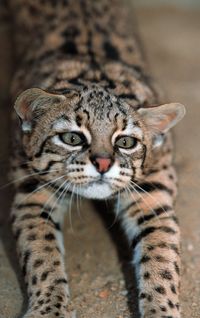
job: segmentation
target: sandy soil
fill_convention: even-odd
[[[200,65],[199,61],[200,51],[199,33],[200,25],[200,11],[184,11],[173,9],[154,9],[150,10],[139,8],[137,12],[140,29],[149,62],[153,73],[159,80],[160,85],[167,91],[169,100],[182,102],[187,108],[187,115],[183,122],[179,124],[175,130],[177,148],[176,163],[179,174],[180,194],[177,203],[177,211],[180,221],[182,232],[183,267],[182,272],[182,290],[181,294],[183,318],[198,318],[200,311],[200,210],[199,205],[200,167],[199,163],[200,149],[199,145],[200,133],[199,125],[200,111],[199,105],[200,97],[199,83],[200,79]],[[130,283],[133,273],[129,265],[130,257],[127,246],[117,224],[113,225],[113,218],[109,211],[109,206],[101,205],[95,206],[88,202],[81,202],[81,214],[77,207],[76,198],[71,220],[67,218],[65,231],[66,259],[66,266],[68,270],[73,300],[77,308],[79,318],[138,318],[136,292],[134,285]],[[8,220],[12,192],[10,188],[0,190],[0,232],[2,239],[0,246],[0,318],[11,318],[22,317],[26,303],[24,288],[16,258],[14,241],[13,241]],[[8,92],[9,82],[12,75],[12,46],[10,40],[10,30],[7,23],[0,23],[0,30],[0,142],[1,148],[0,157],[1,185],[6,182],[7,159],[9,152],[8,133],[9,129],[8,100]]]

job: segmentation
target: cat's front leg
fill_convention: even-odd
[[[19,188],[14,201],[12,213],[13,225],[13,231],[15,236],[23,273],[27,284],[27,288],[29,299],[29,309],[23,318],[38,318],[46,317],[51,318],[55,317],[64,318],[75,318],[75,313],[71,307],[69,295],[67,276],[64,269],[62,235],[61,231],[62,213],[58,198],[52,201],[52,190],[43,189],[37,192],[37,188],[33,193],[27,193],[26,185],[22,184]]]
[[[138,193],[129,193],[129,203],[124,199],[121,216],[122,224],[129,240],[133,255],[133,262],[135,267],[139,293],[139,305],[140,313],[142,318],[180,318],[179,297],[180,256],[180,234],[173,206],[173,186],[169,188],[162,180],[160,173],[157,183],[154,178],[150,181],[140,185],[136,189]]]

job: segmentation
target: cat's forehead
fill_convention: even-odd
[[[130,108],[126,103],[123,103],[115,96],[106,91],[105,89],[94,86],[93,86],[86,89],[80,93],[79,97],[79,101],[76,107],[75,108],[76,112],[80,113],[83,112],[83,114],[86,110],[97,119],[101,120],[105,118],[109,119],[113,118],[117,113],[119,115],[117,116],[125,117],[128,115]]]

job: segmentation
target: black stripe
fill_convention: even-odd
[[[19,192],[23,193],[27,193],[32,192],[37,189],[37,188],[40,183],[37,179],[31,179],[27,180],[19,185],[18,190]]]
[[[123,213],[129,210],[131,207],[136,205],[140,200],[140,198],[138,201],[134,201],[129,204],[128,206],[121,210],[119,214]],[[138,211],[139,213],[140,210],[135,211],[137,212]]]
[[[165,191],[169,193],[171,196],[173,193],[173,191],[161,183],[157,182],[154,182],[150,183],[146,182],[138,185],[142,188],[141,190],[138,186],[137,189],[138,192],[143,192],[142,189],[147,192],[152,192],[158,190]]]
[[[125,93],[123,94],[117,95],[118,98],[127,99],[131,99],[138,100],[137,96],[134,94],[130,94],[132,93],[126,94]]]
[[[44,212],[43,211],[40,215],[40,217],[52,222],[52,223],[56,229],[57,230],[61,231],[59,230],[61,230],[59,223],[55,222],[49,214],[50,213]]]
[[[131,243],[132,248],[135,248],[138,243],[144,238],[150,234],[151,234],[158,230],[162,231],[166,233],[176,234],[176,231],[175,231],[169,227],[161,226],[162,227],[157,227],[151,226],[146,228],[139,234],[133,239],[132,244]]]
[[[140,216],[142,217],[138,218],[138,225],[140,225],[147,221],[148,221],[168,211],[172,210],[172,207],[165,205],[163,206],[158,208],[152,211],[154,211],[154,215],[153,213],[148,215]]]
[[[31,203],[27,203],[16,205],[16,208],[19,209],[27,208],[36,207],[43,208],[44,206],[44,204],[35,202],[29,202]]]
[[[168,219],[173,221],[178,225],[179,224],[178,219],[175,215],[170,215],[172,216],[165,217],[161,219],[164,220]]]
[[[34,155],[36,158],[40,157],[43,152],[45,145],[48,140],[52,138],[52,136],[48,136],[42,143],[40,146],[40,148],[38,152]]]
[[[56,184],[50,184],[50,188],[51,188],[56,191],[54,194],[57,198],[58,197],[62,194],[64,194],[64,192],[63,192],[65,188],[65,186],[62,186],[62,187]]]

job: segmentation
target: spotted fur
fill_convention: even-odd
[[[64,249],[61,232],[64,214],[70,204],[73,192],[90,199],[115,199],[116,203],[115,211],[129,240],[138,282],[140,314],[142,318],[180,318],[179,292],[180,278],[180,236],[178,222],[173,208],[177,190],[176,175],[172,161],[173,149],[170,130],[184,115],[184,107],[176,103],[161,105],[159,95],[148,73],[126,5],[117,0],[102,0],[98,1],[86,0],[9,0],[10,7],[16,31],[16,54],[20,64],[13,79],[12,96],[15,101],[15,109],[21,123],[21,130],[18,126],[17,116],[13,115],[13,126],[15,130],[15,157],[12,161],[16,190],[12,211],[13,230],[17,243],[22,270],[26,281],[29,298],[29,308],[24,318],[56,317],[63,318],[76,317],[75,310],[70,300],[67,276],[64,269],[63,257]],[[74,145],[64,141],[71,133],[70,142],[77,138],[82,143]],[[127,147],[127,142],[131,142],[131,147]]]

